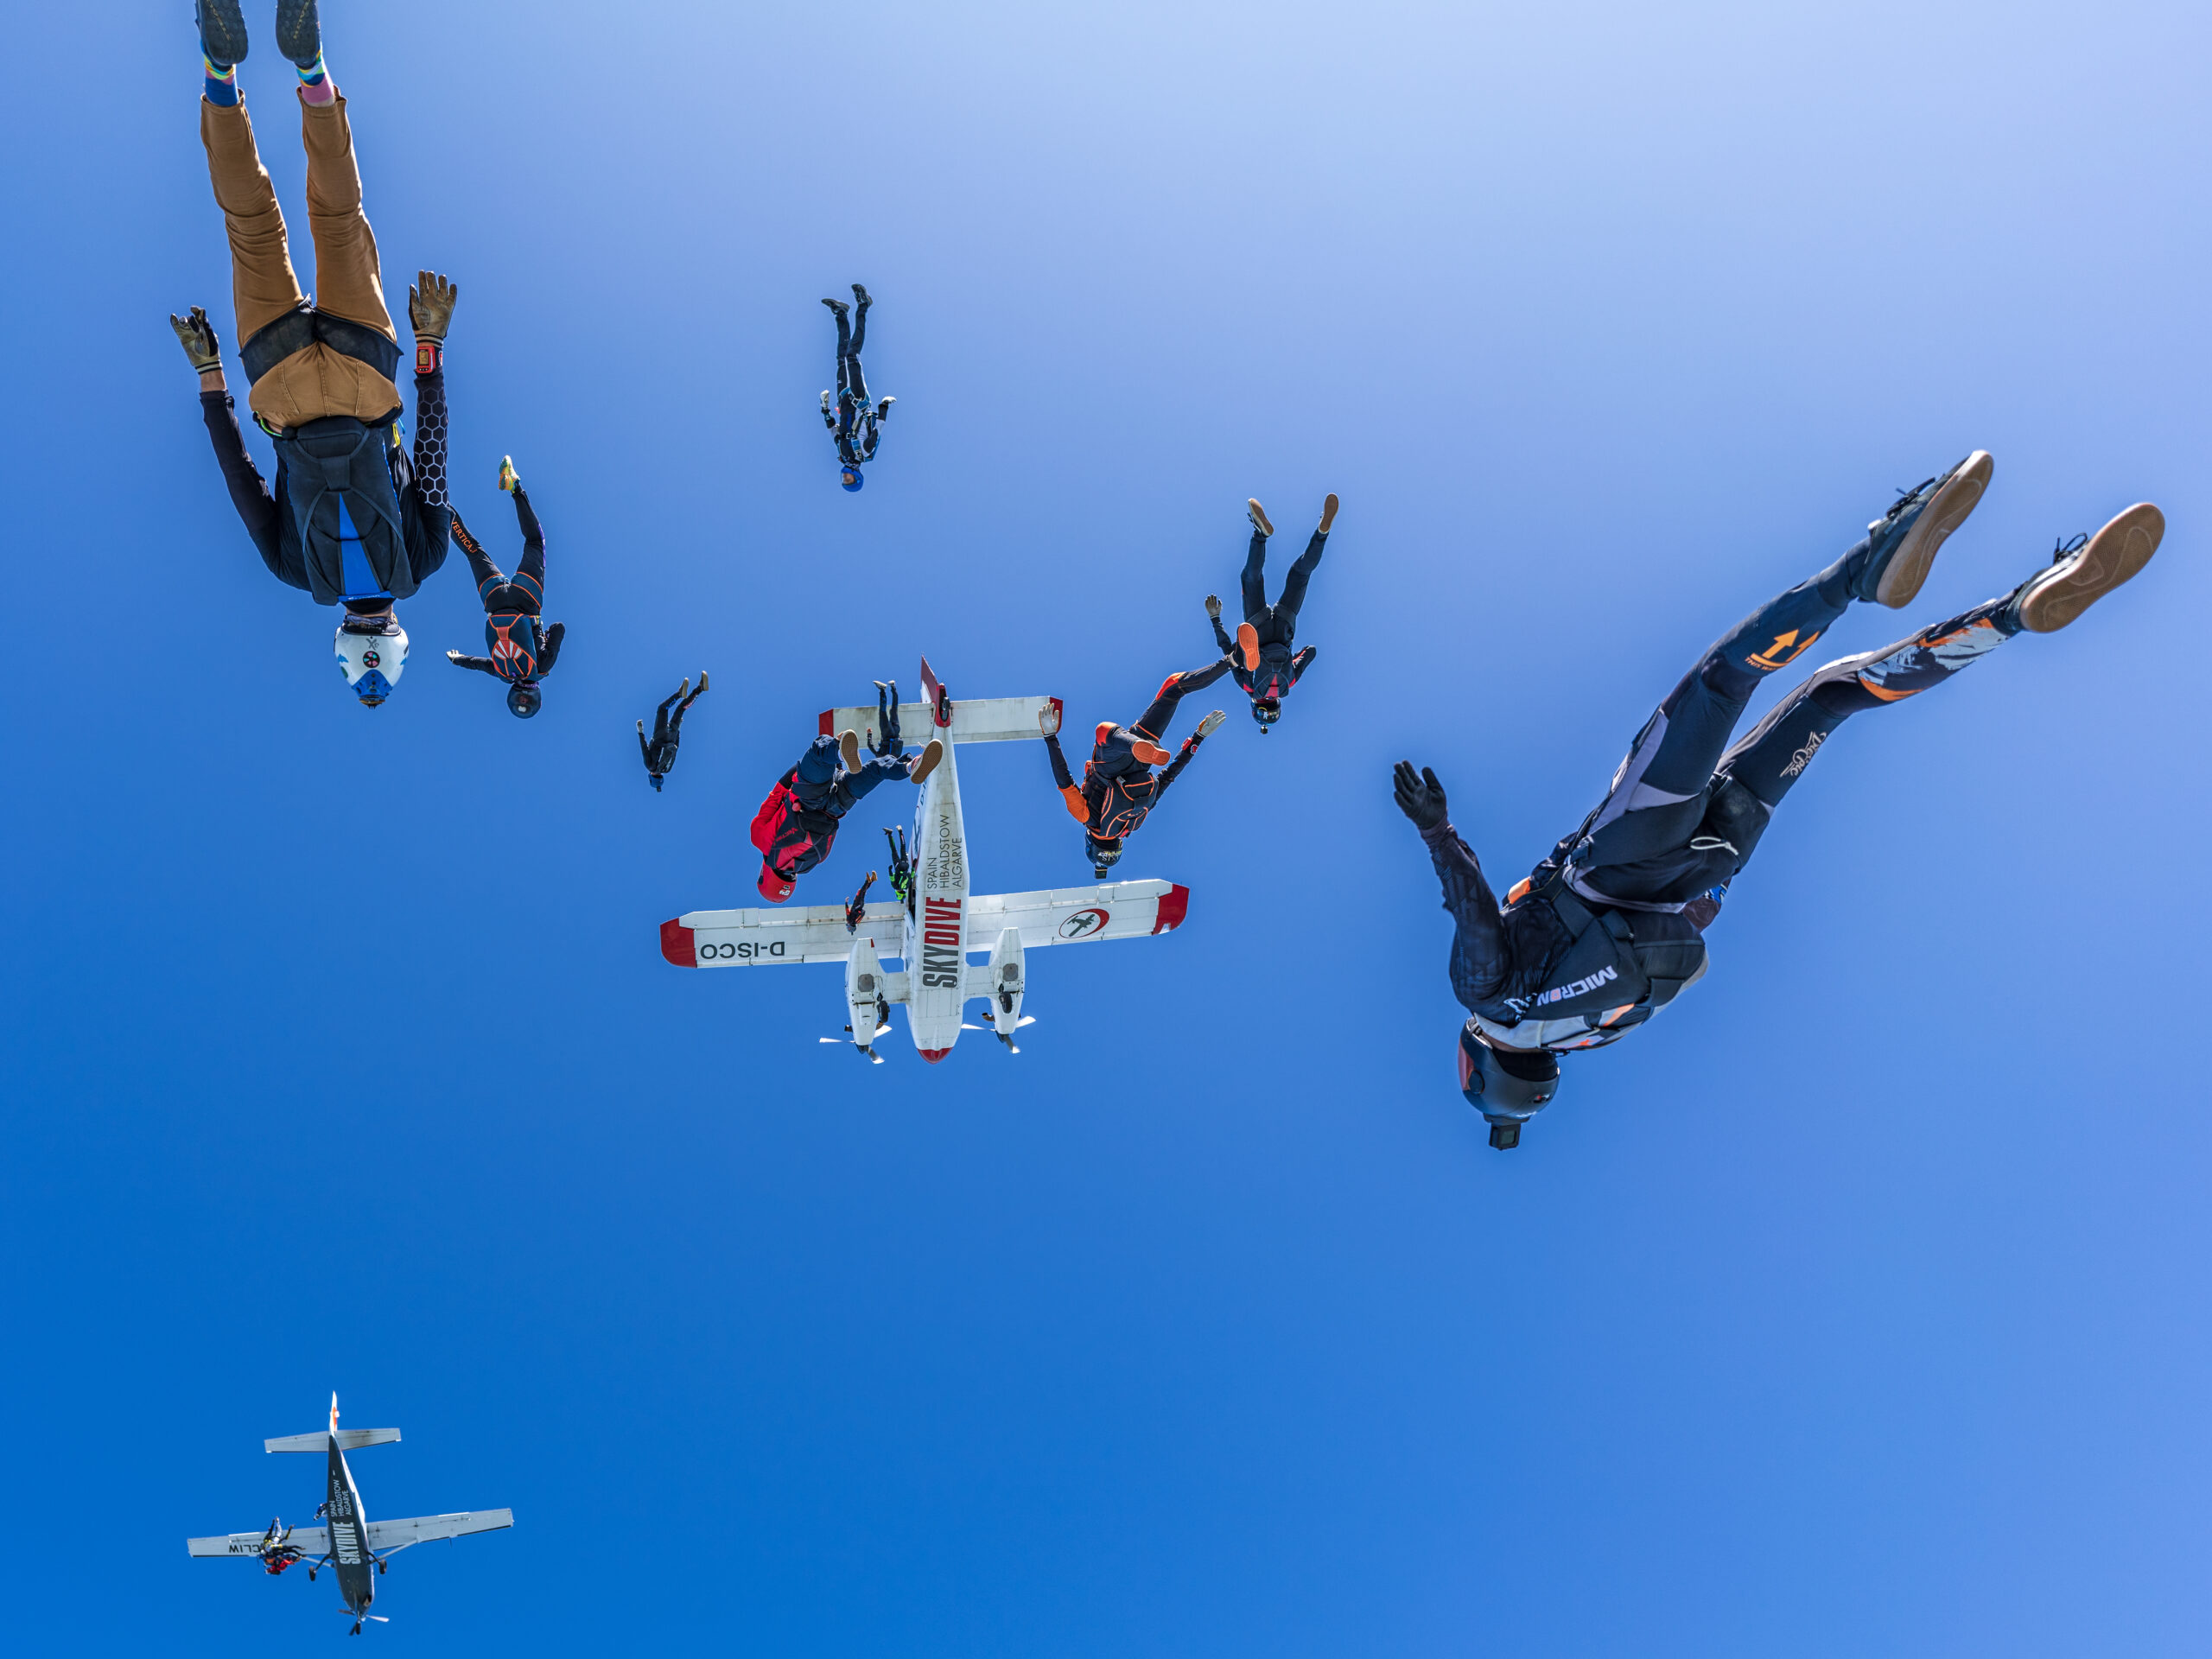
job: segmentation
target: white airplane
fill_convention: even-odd
[[[1165,934],[1185,920],[1188,889],[1158,879],[1006,895],[972,895],[956,759],[957,744],[1041,739],[1037,716],[1060,700],[1039,697],[952,702],[924,658],[920,668],[925,701],[898,709],[901,731],[931,726],[943,755],[920,789],[910,867],[899,868],[894,848],[893,886],[904,897],[877,904],[692,912],[661,925],[661,948],[665,959],[678,967],[705,968],[834,962],[844,963],[851,1040],[870,1059],[893,1003],[905,1005],[912,1040],[925,1061],[939,1062],[964,1030],[963,1005],[973,998],[989,1001],[991,1027],[1011,1052],[1016,1030],[1032,1021],[1022,1014],[1026,947]],[[824,711],[819,729],[827,734],[853,728],[874,742],[876,709],[858,706]],[[968,963],[967,953],[987,950],[988,964]],[[885,971],[886,956],[896,956],[902,971]]]
[[[275,1577],[310,1556],[306,1575],[312,1582],[323,1565],[334,1566],[346,1611],[353,1617],[353,1634],[360,1634],[365,1620],[389,1621],[368,1611],[376,1596],[374,1576],[385,1573],[390,1555],[416,1544],[512,1527],[512,1512],[506,1509],[369,1522],[344,1455],[346,1451],[399,1441],[398,1429],[340,1430],[337,1397],[333,1393],[328,1431],[266,1440],[265,1452],[327,1453],[327,1498],[316,1513],[327,1525],[288,1529],[277,1518],[263,1531],[188,1539],[188,1554],[194,1557],[251,1556],[259,1560],[265,1572]]]

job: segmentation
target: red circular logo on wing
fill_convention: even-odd
[[[1110,919],[1109,912],[1103,908],[1089,907],[1072,913],[1062,921],[1058,930],[1058,937],[1064,940],[1078,940],[1090,936],[1103,929]]]

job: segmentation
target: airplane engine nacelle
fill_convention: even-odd
[[[1024,956],[1019,928],[1009,927],[1003,930],[989,958],[990,1010],[995,1030],[1002,1038],[1010,1039],[1020,1023],[1021,1004],[1026,987]]]
[[[855,945],[848,963],[847,984],[849,1024],[855,1044],[868,1050],[882,1027],[887,1010],[886,980],[872,941],[862,939]]]

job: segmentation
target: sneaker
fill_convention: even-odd
[[[855,730],[848,728],[839,737],[839,748],[844,768],[848,773],[857,773],[861,768],[861,748],[859,736]]]
[[[2129,506],[2092,535],[2060,544],[2050,567],[2024,583],[2012,600],[2012,613],[2024,630],[2045,634],[2066,627],[2095,601],[2133,577],[2158,550],[2165,525],[2161,510],[2149,503]]]
[[[1248,499],[1248,518],[1254,526],[1262,537],[1271,537],[1273,533],[1272,524],[1261,504],[1255,499]]]
[[[1256,671],[1260,658],[1260,650],[1255,627],[1249,622],[1240,623],[1236,634],[1236,646],[1247,673]]]
[[[862,284],[854,283],[851,287],[857,306],[863,310],[872,305],[872,299]]]
[[[910,780],[917,784],[924,782],[938,766],[944,754],[944,746],[941,741],[934,738],[909,763],[908,777]]]
[[[849,312],[849,307],[844,302],[833,298],[824,297],[821,302],[832,310],[836,315],[842,317]]]
[[[278,0],[276,21],[276,35],[280,52],[298,67],[304,68],[313,65],[322,54],[317,0]]]
[[[1986,490],[1994,469],[1989,452],[1975,450],[1951,469],[1902,494],[1883,518],[1868,524],[1866,561],[1851,587],[1853,599],[1872,601],[1891,608],[1902,607],[1916,597],[1943,541],[1964,521]]]
[[[203,53],[209,62],[222,67],[242,62],[248,54],[249,41],[238,0],[195,0],[196,20]]]
[[[1338,497],[1332,492],[1326,495],[1318,528],[1320,534],[1326,535],[1331,530],[1334,518],[1339,509]]]

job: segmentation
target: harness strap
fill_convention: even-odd
[[[305,301],[300,306],[270,322],[241,345],[239,355],[251,385],[257,382],[283,360],[319,340],[340,353],[367,365],[395,383],[401,353],[397,343],[372,327],[321,311]]]

